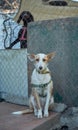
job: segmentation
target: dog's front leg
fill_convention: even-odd
[[[39,96],[36,90],[34,88],[33,90],[33,94],[36,101],[36,103],[38,111],[38,116],[37,114],[38,118],[42,118],[42,110],[40,102]]]
[[[44,117],[48,117],[49,115],[48,108],[49,110],[49,104],[51,96],[50,93],[47,93],[46,101],[44,109]]]

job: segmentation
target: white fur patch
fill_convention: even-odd
[[[18,111],[16,112],[12,112],[12,114],[19,115],[23,114],[22,113],[22,111]]]

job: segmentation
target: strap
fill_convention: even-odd
[[[48,83],[42,84],[36,85],[38,84],[32,84],[33,86],[31,87],[38,87],[43,88],[47,86],[52,80],[51,79]]]
[[[20,40],[21,41],[26,40],[26,38],[24,36],[26,32],[27,28],[25,27],[23,27],[22,37],[21,35]]]

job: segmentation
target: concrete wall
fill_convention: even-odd
[[[51,6],[46,2],[42,2],[42,0],[21,0],[21,4],[18,12],[14,19],[15,19],[16,22],[19,16],[22,11],[27,10],[31,12],[34,17],[34,20],[37,21],[46,20],[58,18],[74,17],[78,16],[78,2],[74,2],[71,0],[64,0],[67,1],[68,5],[69,6]]]
[[[78,18],[76,17],[71,17],[73,18],[57,19],[53,20],[43,21],[38,22],[30,23],[28,27],[28,52],[30,53],[34,53],[36,54],[41,52],[43,53],[47,53],[51,52],[56,51],[56,55],[52,62],[50,62],[49,67],[51,71],[52,75],[52,78],[54,82],[54,91],[55,101],[58,102],[63,102],[69,105],[73,105],[78,106],[78,69]],[[30,82],[30,78],[32,71],[33,67],[31,63],[29,61],[29,85],[31,88]]]
[[[0,89],[1,97],[7,101],[10,102],[20,104],[28,104],[28,82],[27,67],[27,52],[26,48],[25,50],[21,49],[23,50],[17,49],[19,50],[0,50]]]

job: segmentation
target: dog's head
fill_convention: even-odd
[[[44,71],[47,67],[49,61],[54,58],[55,54],[55,52],[52,52],[52,53],[45,55],[47,54],[40,53],[36,55],[34,54],[28,54],[28,59],[29,57],[30,61],[33,61],[35,66],[36,70],[40,72]]]
[[[34,21],[33,14],[32,16],[31,12],[27,11],[23,11],[20,15],[17,21],[17,23],[20,23],[21,19],[23,22],[24,26],[27,26],[28,23]]]

